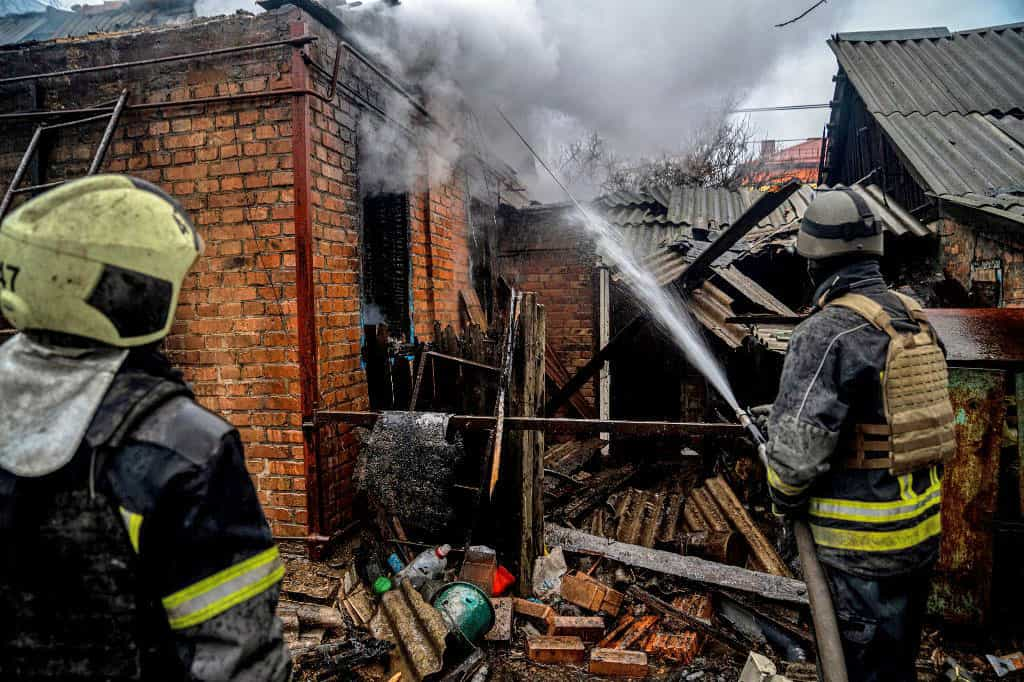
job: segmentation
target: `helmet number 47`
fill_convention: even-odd
[[[13,293],[15,290],[15,285],[17,277],[20,272],[20,268],[16,266],[0,261],[0,289],[8,289]]]

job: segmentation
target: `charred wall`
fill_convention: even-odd
[[[546,311],[546,341],[570,373],[586,364],[597,350],[598,285],[597,280],[596,256],[591,238],[586,237],[584,228],[570,218],[570,213],[560,206],[546,206],[517,210],[506,210],[497,250],[498,272],[511,284],[522,290],[536,292]],[[579,392],[596,407],[596,382],[591,379]]]
[[[193,218],[207,249],[186,281],[166,351],[193,386],[200,402],[238,426],[246,446],[247,464],[275,535],[299,537],[311,532],[330,534],[353,515],[351,475],[357,443],[347,428],[302,429],[316,409],[364,409],[369,405],[361,360],[360,232],[362,218],[357,131],[362,116],[387,117],[387,83],[345,52],[337,92],[329,102],[310,93],[326,94],[337,43],[333,33],[294,7],[252,17],[242,15],[161,31],[20,46],[0,51],[0,74],[17,75],[72,69],[279,40],[308,33],[320,39],[301,50],[287,45],[217,56],[39,80],[0,87],[0,113],[85,107],[114,100],[124,87],[131,92],[128,104],[101,171],[130,173],[156,183],[178,199]],[[426,162],[422,184],[409,192],[411,314],[418,337],[429,341],[435,320],[459,326],[458,289],[469,284],[468,232],[461,174],[452,180],[426,177]],[[30,184],[83,176],[103,130],[100,123],[62,131],[48,139]],[[36,120],[0,121],[0,186],[7,186],[35,128]],[[226,96],[242,99],[179,105],[172,102]],[[408,144],[419,145],[414,128]]]

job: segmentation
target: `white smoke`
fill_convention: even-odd
[[[658,0],[591,0],[585,3],[556,0],[404,0],[396,7],[380,1],[342,12],[344,19],[376,57],[423,93],[429,107],[450,130],[449,139],[434,140],[444,152],[484,143],[501,158],[522,171],[537,199],[563,199],[543,174],[531,175],[532,159],[494,111],[500,106],[549,160],[557,156],[560,145],[588,130],[598,130],[618,152],[631,156],[678,149],[693,129],[720,113],[721,104],[754,88],[785,53],[814,40],[822,45],[839,13],[830,5],[804,19],[799,30],[782,32],[772,26],[802,10],[805,0],[748,0],[744,2],[695,3]],[[397,140],[375,134],[381,126],[363,129],[364,152],[388,147]],[[394,164],[375,164],[398,177]],[[445,110],[458,101],[465,104],[465,110]],[[468,115],[475,120],[471,126],[459,117]]]
[[[416,111],[398,93],[386,93],[389,116],[399,122],[398,132],[365,115],[360,129],[362,176],[381,186],[402,185],[423,174],[425,160],[411,150],[409,137],[399,131],[404,123],[416,131],[416,141],[435,150],[426,156],[442,168],[457,161],[458,149],[486,147],[518,170],[538,199],[563,199],[544,174],[534,174],[533,160],[494,110],[500,106],[549,160],[557,157],[560,145],[596,129],[618,153],[631,157],[678,150],[694,129],[720,113],[721,105],[757,88],[784,56],[817,44],[824,59],[830,60],[824,39],[840,27],[855,3],[828,3],[784,31],[772,26],[805,10],[808,0],[726,0],[719,2],[676,2],[668,0],[403,0],[395,6],[384,0],[366,0],[359,4],[325,0],[325,4],[338,8],[343,20],[377,61],[413,87],[442,124],[424,141],[421,127],[411,124]],[[232,10],[253,0],[199,0],[202,14]]]

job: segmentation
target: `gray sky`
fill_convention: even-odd
[[[826,20],[825,31],[807,35],[800,22],[788,27],[771,31],[804,32],[806,36],[806,47],[788,50],[744,99],[743,106],[752,107],[828,102],[833,94],[834,86],[831,79],[837,70],[835,58],[825,42],[829,35],[836,32],[944,26],[953,31],[1015,22],[1024,20],[1024,0],[989,0],[985,2],[972,2],[961,0],[832,0],[814,11]],[[816,110],[748,114],[749,119],[766,137],[778,139],[819,136],[828,118],[828,109]],[[840,10],[845,3],[854,6],[852,11]],[[801,0],[807,8],[814,2]],[[786,6],[794,5],[787,0]]]

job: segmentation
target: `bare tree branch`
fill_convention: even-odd
[[[774,25],[776,28],[783,27],[798,21],[806,16],[818,7],[826,3],[829,0],[820,0],[802,13],[794,18],[779,24]]]

